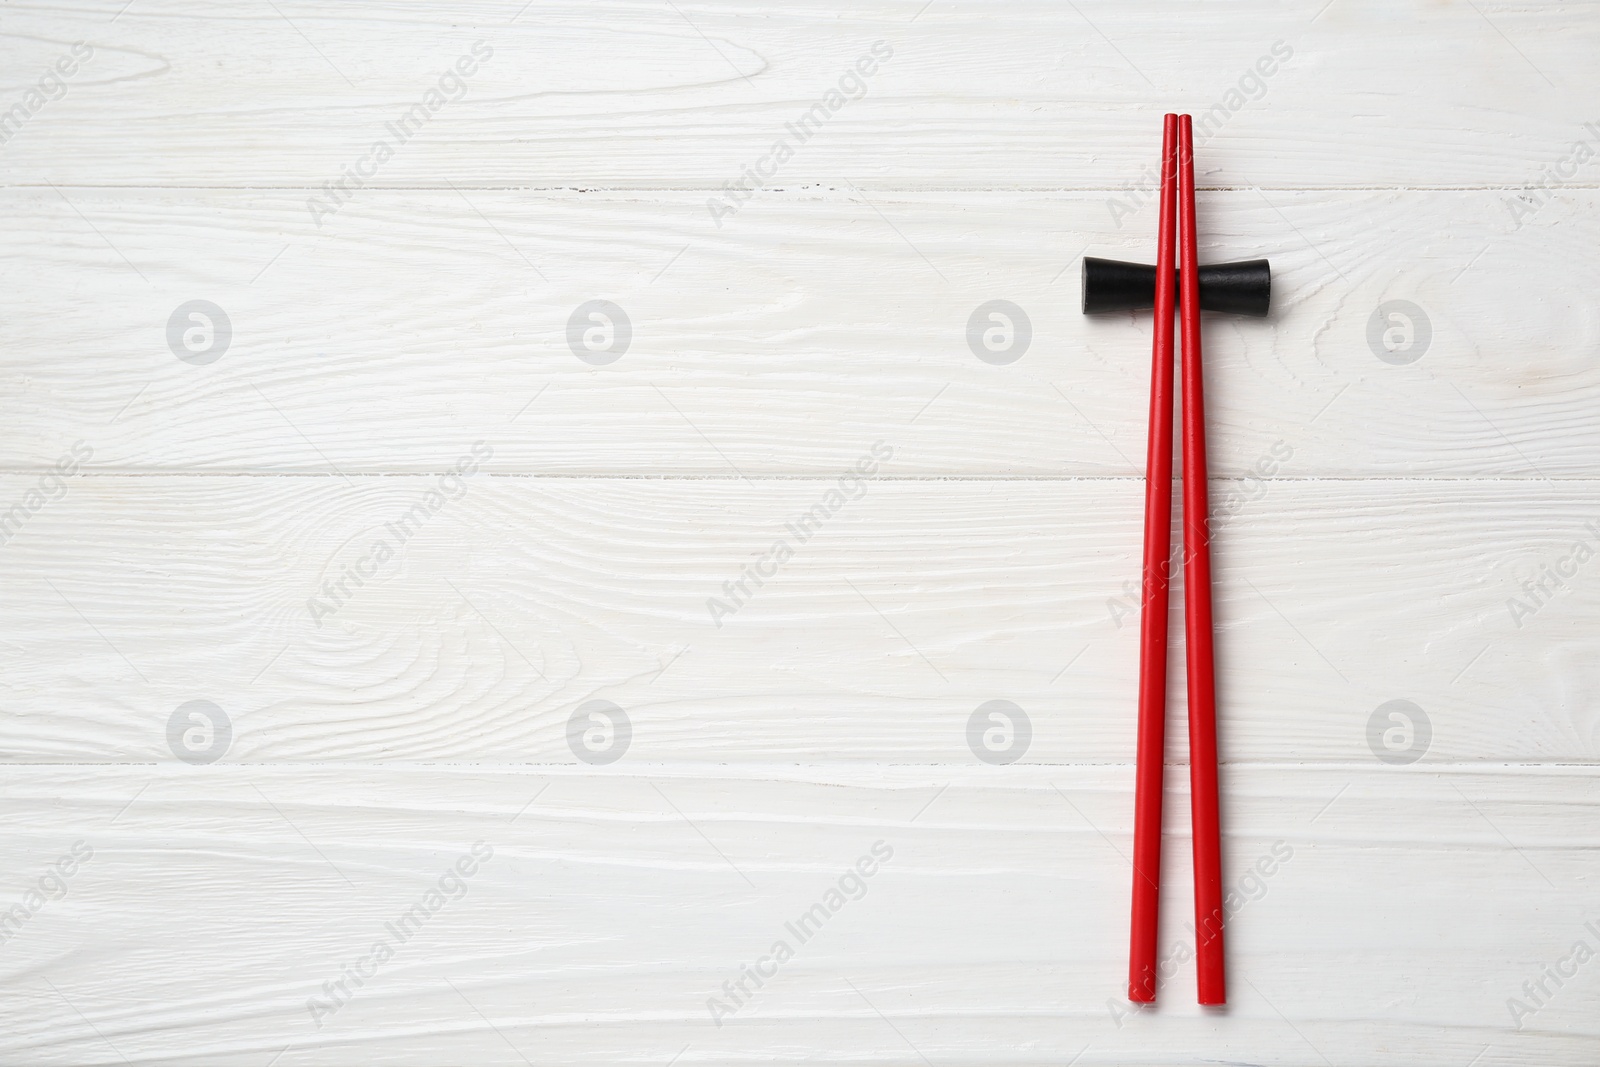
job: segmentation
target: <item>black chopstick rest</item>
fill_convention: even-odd
[[[1082,269],[1083,313],[1090,314],[1153,308],[1154,303],[1156,266],[1085,256]],[[1199,268],[1200,305],[1202,310],[1261,317],[1268,314],[1271,291],[1271,276],[1268,259],[1258,259],[1233,263],[1206,265]]]

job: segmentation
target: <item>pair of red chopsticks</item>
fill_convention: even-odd
[[[1137,737],[1135,821],[1129,997],[1134,1002],[1153,1002],[1156,988],[1171,539],[1174,328],[1175,305],[1181,324],[1182,468],[1186,645],[1198,998],[1201,1005],[1226,1003],[1221,870],[1206,447],[1204,422],[1192,127],[1191,116],[1167,114],[1164,119],[1145,513],[1140,678]]]

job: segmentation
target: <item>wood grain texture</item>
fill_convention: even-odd
[[[301,1064],[538,1063],[962,1062],[1148,1064],[1247,1057],[1276,1064],[1367,1063],[1591,1064],[1600,1045],[1591,961],[1516,1028],[1507,1001],[1594,932],[1587,885],[1599,823],[1592,775],[1563,769],[1229,768],[1224,869],[1236,906],[1230,934],[1235,993],[1227,1013],[1203,1015],[1189,1002],[1186,841],[1179,818],[1171,829],[1163,956],[1177,971],[1158,1012],[1134,1014],[1112,995],[1124,966],[1130,768],[722,769],[710,777],[683,767],[547,773],[332,765],[320,768],[17,769],[7,775],[4,844],[15,897],[81,841],[91,855],[6,943],[0,961],[14,1013],[0,1041],[11,1064]],[[794,955],[717,1027],[707,1002],[784,939]],[[877,845],[882,857],[803,943],[787,929]],[[389,932],[478,841],[493,854],[453,882],[402,943]],[[311,1012],[349,966],[367,970],[367,980],[333,1011]]]
[[[14,466],[50,465],[77,438],[92,446],[96,469],[308,472],[441,471],[474,439],[492,440],[502,472],[831,476],[878,437],[894,443],[896,474],[1143,475],[1149,314],[1080,315],[1080,254],[1149,260],[1153,216],[1117,230],[1100,194],[860,194],[771,196],[718,233],[694,194],[610,195],[367,191],[320,234],[307,223],[300,196],[286,193],[79,189],[5,192],[7,238],[39,254],[0,265],[0,306],[10,324],[14,385],[0,402],[6,458]],[[1499,192],[1228,193],[1202,197],[1207,261],[1271,256],[1277,297],[1271,320],[1207,319],[1208,407],[1213,472],[1242,478],[1279,443],[1294,453],[1283,469],[1294,476],[1600,477],[1600,372],[1597,368],[1600,192],[1564,194],[1516,229]],[[568,318],[596,297],[619,303],[633,324],[632,345],[615,363],[595,367],[569,349]],[[176,308],[197,297],[217,303],[231,320],[232,339],[218,361],[200,367],[174,357],[166,327]],[[1015,303],[1031,321],[1031,342],[1008,366],[981,361],[968,344],[968,323],[980,306],[998,298]],[[1409,301],[1414,363],[1393,365],[1370,342],[1375,315],[1394,300]]]
[[[967,720],[986,700],[1013,700],[1033,723],[1029,763],[1124,763],[1132,751],[1141,483],[1136,481],[867,481],[828,518],[801,518],[827,502],[829,483],[508,478],[479,471],[425,517],[435,478],[75,477],[0,549],[10,608],[0,619],[6,695],[0,716],[7,760],[29,762],[170,760],[167,718],[187,700],[213,700],[235,723],[229,762],[352,760],[487,760],[576,764],[566,727],[579,705],[601,698],[625,708],[634,728],[628,759],[971,764]],[[1223,751],[1229,761],[1372,760],[1367,722],[1385,701],[1410,699],[1431,722],[1428,760],[1594,762],[1597,750],[1596,486],[1588,483],[1279,480],[1255,486],[1216,482],[1218,500],[1239,505],[1217,521],[1215,556]],[[1181,684],[1174,677],[1172,758],[1183,760]],[[33,479],[0,480],[7,499],[22,499]]]
[[[1600,913],[1593,909],[1600,740],[1598,230],[1600,4],[1300,2],[726,2],[240,4],[90,0],[9,4],[0,17],[0,189],[0,584],[0,1063],[6,1065],[852,1065],[1588,1066],[1600,1061]],[[1154,137],[1164,110],[1196,114],[1203,260],[1272,259],[1273,317],[1206,324],[1231,991],[1228,1011],[1202,1014],[1193,1003],[1183,694],[1171,693],[1161,1003],[1134,1014],[1124,990],[1148,315],[1080,316],[1081,256],[1151,260]],[[590,300],[622,307],[632,341],[605,366],[568,338]],[[1029,344],[1013,362],[971,347],[991,300],[1022,309]],[[194,300],[222,308],[229,341],[209,363],[184,343]],[[784,938],[794,952],[758,990],[746,975]]]
[[[1596,117],[1594,53],[1600,29],[1592,2],[1544,5],[1492,0],[1444,5],[1255,1],[1230,6],[1225,18],[1195,4],[1009,3],[1002,9],[918,0],[765,8],[744,3],[462,3],[443,8],[384,2],[350,9],[287,1],[256,10],[210,3],[108,2],[8,7],[4,70],[16,97],[74,40],[96,49],[60,99],[46,103],[6,147],[8,183],[321,186],[355,164],[480,39],[494,54],[367,183],[394,186],[718,188],[752,166],[880,40],[895,54],[783,164],[774,180],[789,187],[848,182],[882,188],[1119,188],[1137,181],[1152,159],[1148,133],[1166,108],[1182,105],[1200,115],[1205,184],[1283,187],[1518,186],[1534,183]]]

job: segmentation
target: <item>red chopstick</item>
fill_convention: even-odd
[[[1132,909],[1129,974],[1129,1000],[1145,1003],[1155,1000],[1157,964],[1163,780],[1171,544],[1174,336],[1178,116],[1169,113],[1164,120],[1146,485],[1133,860]]]
[[[1213,637],[1212,590],[1210,569],[1206,440],[1204,414],[1192,124],[1188,114],[1178,118],[1178,236],[1181,337],[1183,523],[1186,647],[1198,1002],[1204,1006],[1226,1003]]]

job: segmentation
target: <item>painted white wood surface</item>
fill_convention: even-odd
[[[776,8],[737,2],[513,3],[327,5],[281,0],[261,8],[156,0],[98,2],[8,7],[5,71],[14,93],[77,39],[96,53],[6,150],[11,181],[38,183],[284,186],[317,189],[350,167],[478,41],[494,53],[366,183],[398,187],[460,184],[526,188],[685,188],[714,192],[758,161],[881,40],[894,52],[868,79],[778,171],[776,182],[892,188],[1122,188],[1151,165],[1147,131],[1171,105],[1205,115],[1215,105],[1201,178],[1210,185],[1320,188],[1509,186],[1533,183],[1595,119],[1597,8],[1593,2],[1394,5],[1377,0],[1197,4],[1168,1],[1136,5],[871,0],[843,5],[807,1]]]
[[[1595,562],[1600,533],[1596,286],[1595,3],[871,4],[227,4],[116,0],[0,11],[0,359],[0,762],[0,1061],[9,1064],[1174,1064],[1594,1064],[1600,1057],[1599,949]],[[1198,113],[1205,260],[1270,256],[1277,290],[1269,321],[1207,320],[1228,879],[1245,901],[1230,924],[1231,1008],[1203,1015],[1192,1002],[1182,692],[1172,693],[1163,940],[1175,973],[1151,1012],[1120,1000],[1125,962],[1136,614],[1148,321],[1077,314],[1080,255],[1148,259],[1155,215],[1140,191],[1164,109]],[[707,1006],[880,840],[895,853],[766,986],[717,1027]],[[307,1009],[480,840],[495,854],[335,1013]],[[707,209],[880,40],[893,51],[737,212]],[[344,198],[334,182],[481,41],[466,87]],[[592,367],[568,347],[568,316],[593,298],[621,304],[635,331],[622,359]],[[968,316],[994,298],[1023,307],[1033,336],[1020,360],[992,366],[968,347]],[[234,331],[222,358],[202,366],[174,358],[167,319],[196,298],[222,306]],[[1017,763],[987,766],[968,745],[976,707],[1013,700],[1033,730]],[[616,764],[581,762],[569,724],[594,699],[626,709],[632,738]],[[1368,335],[1381,304],[1412,302],[1432,335],[1419,359],[1397,364]],[[802,544],[788,528],[879,442],[894,454]],[[796,551],[717,627],[707,605],[787,537]],[[205,766],[193,746],[192,700],[213,703],[232,728]],[[1411,765],[1383,742],[1392,700],[1405,700]]]
[[[1,718],[8,759],[31,762],[150,762],[168,757],[166,719],[188,700],[214,701],[236,724],[231,760],[447,760],[573,763],[565,728],[578,706],[599,698],[623,707],[634,723],[630,757],[655,762],[773,760],[959,764],[969,762],[966,719],[985,700],[1013,700],[1034,724],[1029,763],[1125,763],[1133,742],[1138,616],[1128,592],[1137,577],[1143,490],[1138,479],[869,482],[804,542],[794,532],[830,482],[502,478],[479,472],[427,520],[403,521],[439,478],[79,477],[2,548],[0,576],[9,592],[0,652],[10,690]],[[1421,707],[1433,726],[1427,759],[1591,763],[1600,758],[1599,560],[1576,564],[1573,544],[1600,550],[1595,482],[1285,480],[1213,485],[1239,508],[1218,525],[1216,601],[1225,748],[1229,761],[1345,761],[1371,758],[1366,723],[1380,703],[1405,698]],[[1183,760],[1181,681],[1173,678],[1173,759]],[[757,566],[775,572],[743,596],[725,589]],[[10,475],[0,489],[17,499],[38,479]],[[1545,579],[1565,558],[1578,573],[1558,589]],[[1521,583],[1543,580],[1553,595],[1537,604]]]
[[[1585,899],[1600,822],[1592,776],[1569,769],[1402,770],[1367,763],[1323,768],[1263,765],[1227,769],[1227,883],[1240,897],[1231,944],[1236,993],[1227,1013],[1205,1015],[1192,1005],[1192,967],[1182,966],[1188,874],[1182,830],[1169,835],[1166,919],[1175,971],[1159,1011],[1134,1016],[1108,997],[1124,973],[1130,768],[881,768],[871,773],[750,765],[704,774],[644,765],[609,773],[332,765],[320,768],[15,768],[8,778],[5,847],[33,875],[81,840],[93,853],[0,957],[14,1016],[0,1042],[9,1062],[72,1063],[395,1063],[738,1063],[776,1059],[847,1063],[974,1062],[1132,1064],[1221,1059],[1290,1064],[1365,1062],[1592,1063],[1597,997],[1586,969],[1515,1029],[1505,1002],[1592,933]],[[384,962],[371,947],[478,841],[494,851]],[[822,899],[879,841],[890,854],[804,943],[785,927]],[[795,952],[764,987],[714,1026],[708,1001],[784,939]],[[323,987],[354,965],[370,977],[334,1010]]]
[[[1153,209],[1116,228],[1102,194],[784,194],[753,204],[719,233],[694,193],[617,195],[366,191],[320,233],[308,224],[299,192],[147,190],[10,190],[5,194],[7,239],[40,254],[8,263],[0,303],[12,325],[18,388],[5,404],[9,455],[47,466],[78,437],[92,445],[95,465],[116,470],[440,471],[474,439],[493,441],[500,470],[546,473],[831,474],[877,437],[894,443],[896,474],[1143,475],[1149,314],[1081,315],[1080,254],[1149,261]],[[1243,476],[1278,439],[1293,447],[1293,475],[1600,476],[1600,317],[1587,295],[1599,289],[1600,191],[1565,193],[1515,229],[1501,192],[1230,192],[1203,196],[1207,259],[1272,258],[1277,301],[1271,320],[1210,320],[1209,400],[1215,473]],[[617,361],[597,367],[574,356],[565,327],[575,308],[598,297],[620,304],[634,327],[631,345]],[[198,297],[218,304],[232,321],[232,340],[217,362],[199,367],[173,357],[165,327],[175,308]],[[987,364],[968,347],[968,317],[994,298],[1016,303],[1031,320],[1032,338],[1014,363]],[[1392,299],[1420,307],[1414,363],[1386,363],[1368,341],[1372,316]]]

